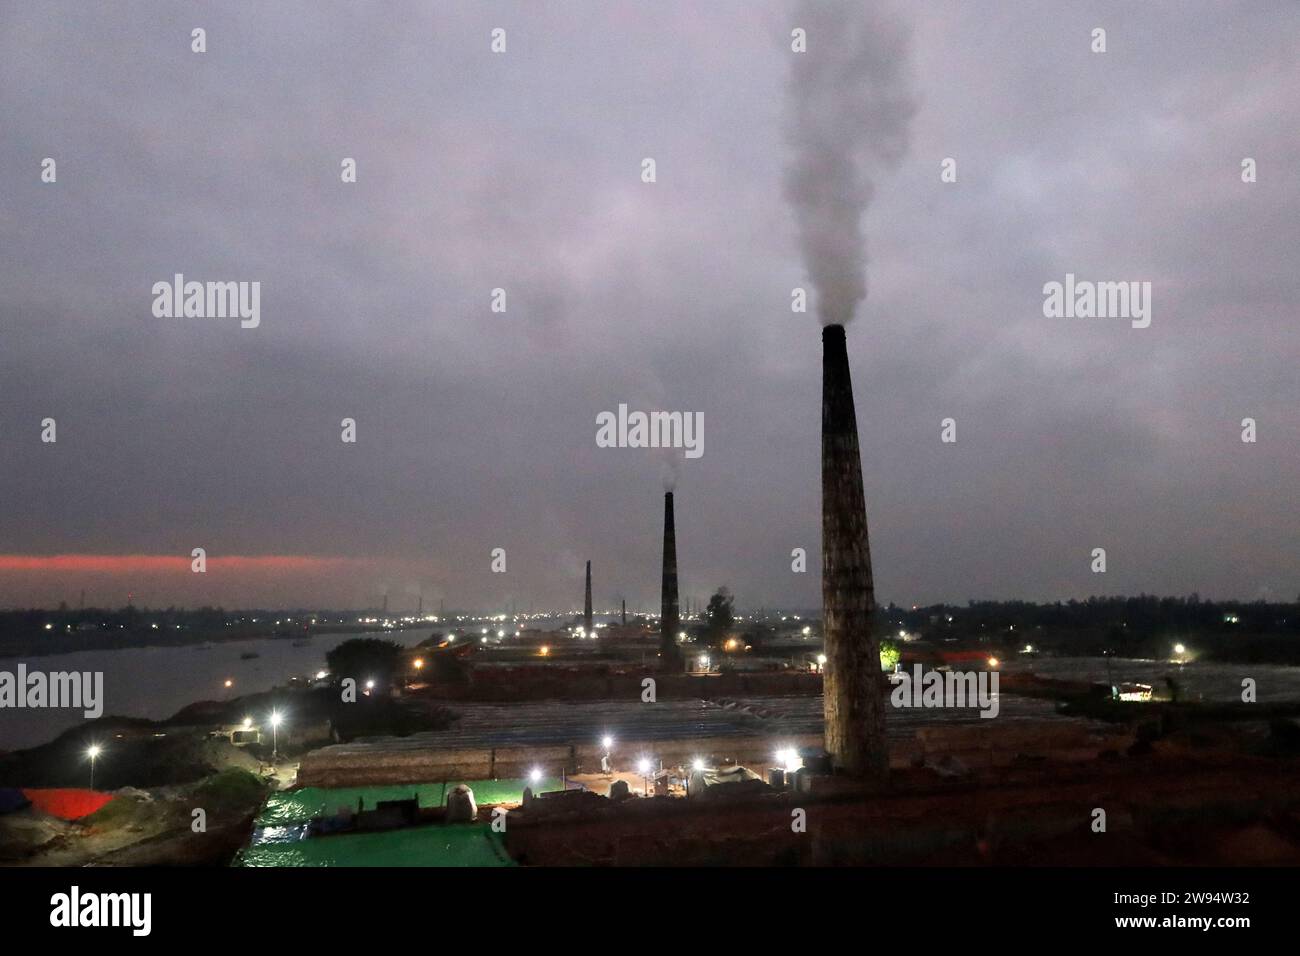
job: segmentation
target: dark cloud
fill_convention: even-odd
[[[583,560],[593,559],[597,603],[655,606],[664,461],[656,452],[595,447],[595,414],[619,405],[704,412],[705,456],[678,464],[677,511],[682,593],[703,596],[725,582],[746,606],[818,603],[819,337],[815,318],[790,313],[790,288],[805,281],[794,220],[782,196],[791,7],[737,2],[711,5],[293,4],[227,6],[2,4],[0,16],[0,553],[303,555],[355,559],[345,571],[279,584],[258,576],[147,583],[148,601],[371,603],[384,590],[488,607],[581,602]],[[1300,100],[1295,58],[1300,12],[1284,2],[1250,5],[907,4],[917,108],[907,157],[881,177],[866,219],[871,293],[849,331],[879,594],[904,603],[983,596],[1046,598],[1141,590],[1246,597],[1297,593],[1297,401]],[[1065,275],[1153,282],[1153,324],[1043,318],[1041,286]],[[150,285],[179,271],[192,278],[262,281],[262,323],[152,318]],[[76,579],[0,576],[0,604],[75,598]],[[94,579],[105,600],[119,600],[132,583]],[[1088,553],[1106,546],[1109,574],[1088,574]],[[490,548],[507,548],[509,573],[488,573]],[[790,573],[791,548],[808,548],[810,574]],[[508,29],[508,54],[487,52],[493,26]],[[58,418],[58,445],[41,445],[38,422]],[[190,28],[207,28],[209,53],[189,53]],[[1088,52],[1092,27],[1108,29],[1109,53]],[[38,182],[42,157],[58,159],[59,183]],[[338,182],[342,157],[358,159],[359,183]],[[342,417],[358,419],[357,446],[338,441]],[[1258,159],[1259,183],[1240,183],[1241,157]],[[957,419],[958,444],[940,445],[939,421]],[[1259,420],[1259,444],[1238,441],[1245,416]],[[940,184],[939,162],[957,158],[958,183]],[[508,313],[488,310],[494,287],[507,288]],[[639,181],[644,156],[657,159],[658,183]]]

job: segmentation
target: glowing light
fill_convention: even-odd
[[[808,626],[805,626],[802,630],[802,634],[806,637],[810,635],[812,629]]]
[[[613,738],[607,734],[606,736],[602,737],[602,747],[607,751],[611,749],[613,744]]]
[[[994,668],[999,667],[999,659],[993,656],[990,656],[987,661],[989,667]]]
[[[505,634],[504,630],[498,630],[495,635],[500,639],[504,638]]]
[[[539,654],[544,657],[549,655],[549,646],[544,645],[539,648]]]
[[[252,717],[244,717],[242,726],[244,730],[251,729],[252,725]]]
[[[726,641],[724,646],[726,650],[734,650],[738,645],[737,639],[731,638]]]
[[[705,762],[699,758],[695,758],[692,763],[693,770],[698,771],[703,771],[705,768]]]
[[[88,748],[87,753],[88,757],[92,760],[96,759],[102,751],[100,745],[92,745]]]
[[[227,690],[233,686],[233,680],[227,678],[224,682],[224,686]]]
[[[323,670],[317,671],[316,678],[318,680],[323,680],[328,676],[327,671]]]
[[[413,661],[414,668],[418,670],[423,668],[425,662],[422,658],[418,658]]]
[[[372,690],[375,685],[375,679],[370,679],[366,681],[365,686],[367,690]]]
[[[643,758],[638,763],[638,771],[644,776],[649,774],[652,765],[648,759]]]
[[[270,723],[273,728],[277,728],[283,722],[283,718],[279,711],[273,711],[270,716]]]
[[[542,771],[537,768],[533,768],[529,774],[529,778],[532,783],[536,784],[540,782],[542,778]]]
[[[1186,650],[1185,646],[1180,643],[1174,645],[1174,654],[1181,655],[1185,654]]]
[[[791,772],[798,769],[802,766],[802,761],[797,751],[790,748],[779,750],[775,755],[777,763],[785,770]]]
[[[823,666],[827,663],[827,658],[825,654],[819,654],[816,659],[819,666]]]

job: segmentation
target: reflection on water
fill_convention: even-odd
[[[325,653],[344,641],[356,637],[380,637],[409,647],[431,636],[431,628],[400,631],[318,635],[302,646],[294,646],[295,640],[267,638],[174,647],[151,647],[88,651],[42,657],[0,658],[0,670],[14,672],[21,661],[30,671],[103,671],[104,677],[103,715],[165,719],[195,701],[220,699],[267,691],[294,676],[311,676],[325,666]],[[43,743],[83,721],[81,710],[33,709],[0,709],[0,750],[20,749]],[[223,685],[227,678],[235,682],[228,692]]]

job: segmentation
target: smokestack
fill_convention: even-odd
[[[621,602],[621,622],[622,626],[626,627],[626,602],[624,598]]]
[[[584,612],[584,622],[585,632],[589,637],[592,633],[592,600],[591,577],[591,560],[586,561],[586,578]]]
[[[823,328],[822,481],[823,625],[825,643],[824,694],[825,745],[835,767],[855,777],[882,776],[888,771],[884,707],[878,639],[870,624],[875,605],[857,427],[844,327],[836,323]]]
[[[666,668],[676,666],[680,658],[677,637],[679,629],[678,590],[675,534],[674,496],[672,491],[664,493],[664,522],[661,611],[661,663]]]

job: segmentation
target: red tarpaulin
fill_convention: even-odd
[[[112,799],[112,794],[77,788],[39,789],[25,789],[22,792],[35,808],[42,812],[66,820],[75,820],[97,811]]]

